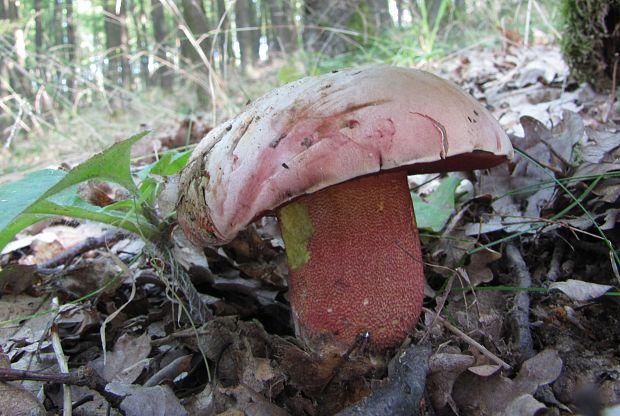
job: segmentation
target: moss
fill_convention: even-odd
[[[620,49],[620,0],[563,0],[561,11],[563,23],[563,36],[560,42],[563,54],[571,70],[573,77],[580,82],[589,82],[598,89],[604,89],[609,87],[612,76],[614,61]]]
[[[282,234],[285,244],[289,267],[293,270],[297,269],[310,262],[310,253],[308,245],[314,233],[314,228],[310,214],[306,206],[297,202],[293,202],[280,209],[279,214],[279,218]]]

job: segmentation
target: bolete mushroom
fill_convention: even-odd
[[[420,245],[406,174],[482,169],[493,167],[512,157],[512,146],[497,122],[484,107],[453,84],[427,72],[390,66],[373,65],[301,79],[276,89],[255,101],[235,118],[213,129],[196,148],[181,177],[177,210],[179,224],[189,239],[199,245],[219,245],[230,241],[242,229],[265,213],[276,212],[284,238],[289,266],[289,297],[297,334],[309,348],[319,353],[341,353],[351,347],[362,333],[369,335],[369,345],[377,351],[397,346],[412,330],[419,316],[423,299],[424,276]]]

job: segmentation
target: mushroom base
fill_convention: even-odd
[[[312,350],[319,353],[342,353],[361,340],[361,334],[369,333],[368,346],[377,351],[398,346],[413,329],[419,316],[423,299],[424,277],[419,237],[405,173],[396,171],[354,179],[297,199],[279,210],[278,215],[289,262],[289,295],[297,336]]]

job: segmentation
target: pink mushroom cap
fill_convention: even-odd
[[[255,219],[295,198],[351,179],[385,170],[404,169],[410,173],[438,172],[489,168],[513,157],[513,150],[510,141],[497,122],[483,106],[455,85],[428,72],[412,69],[381,65],[371,65],[302,79],[276,89],[258,99],[232,120],[213,129],[196,148],[181,179],[181,196],[192,194],[187,200],[197,202],[184,207],[180,199],[178,214],[180,225],[191,240],[200,245],[227,243]]]

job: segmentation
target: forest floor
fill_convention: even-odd
[[[65,219],[40,223],[22,234],[2,252],[0,279],[0,380],[18,380],[0,384],[0,409],[6,414],[53,414],[71,401],[74,415],[144,414],[308,415],[336,413],[373,390],[373,400],[394,405],[381,412],[367,403],[345,414],[528,415],[601,414],[620,402],[620,277],[617,260],[620,183],[620,109],[614,99],[572,82],[556,45],[539,44],[528,49],[511,47],[493,51],[469,49],[432,64],[429,69],[457,83],[490,108],[520,151],[511,163],[474,175],[454,174],[465,180],[447,202],[451,214],[438,229],[422,232],[427,282],[425,308],[416,329],[392,363],[387,381],[382,384],[354,373],[354,355],[366,353],[361,349],[331,367],[326,377],[312,378],[326,369],[295,342],[286,295],[286,261],[275,219],[267,218],[255,224],[224,248],[197,250],[178,233],[174,233],[171,251],[163,257],[145,248],[139,239],[96,224]],[[145,155],[154,147],[171,148],[183,143],[188,134],[196,141],[211,127],[196,117],[172,121],[141,144]],[[180,308],[176,286],[185,269],[214,317],[200,308]],[[398,393],[421,383],[426,385],[426,394],[401,413],[394,403],[402,401],[383,387],[392,386]],[[412,188],[428,203],[443,178],[412,178]],[[115,200],[114,188],[103,188],[104,198]],[[63,375],[59,363],[67,363],[70,373]],[[412,361],[406,361],[407,351],[414,351]]]

